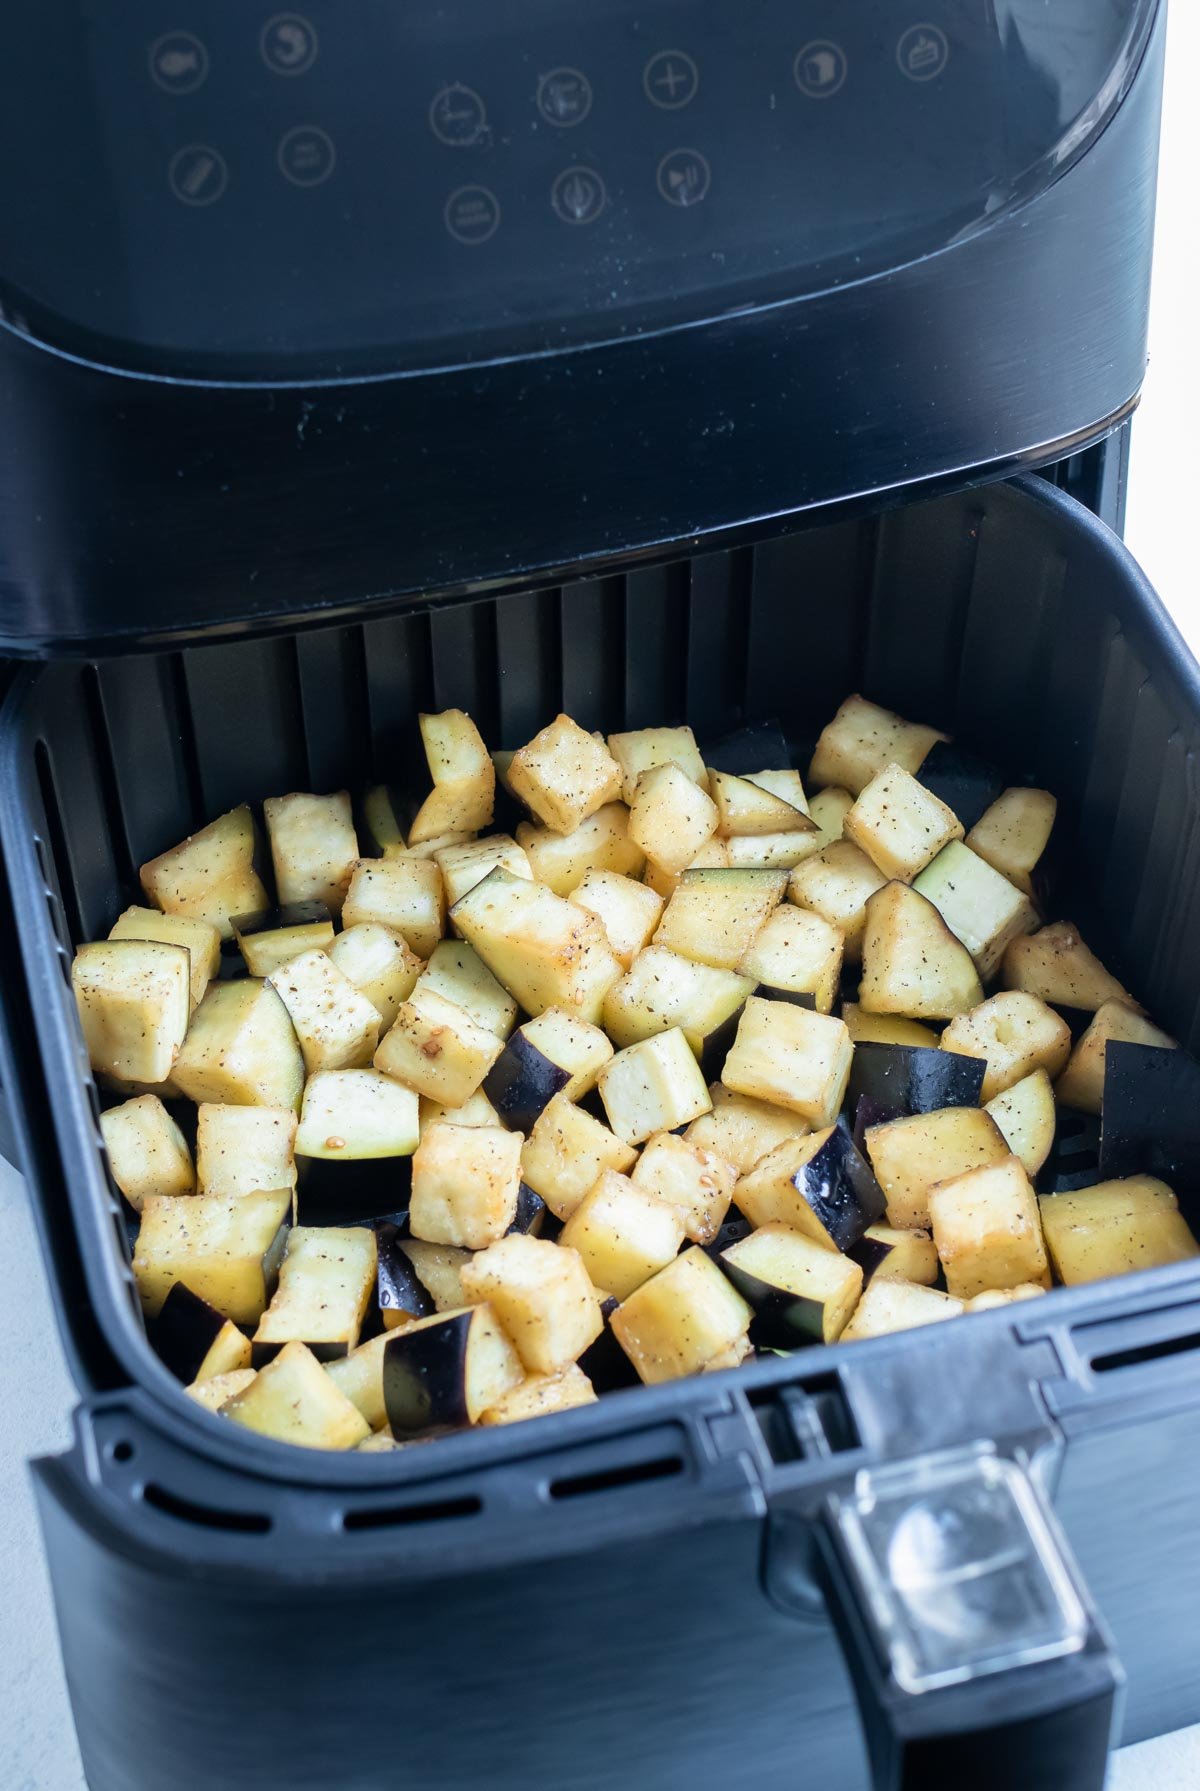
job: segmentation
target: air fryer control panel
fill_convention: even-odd
[[[297,11],[243,0],[44,0],[0,25],[7,94],[0,137],[0,195],[8,225],[0,256],[6,315],[40,334],[137,346],[148,358],[240,374],[294,364],[309,372],[400,367],[609,337],[844,282],[942,246],[1044,183],[1104,122],[1137,53],[1146,0],[753,0],[738,7],[646,0],[304,0]]]

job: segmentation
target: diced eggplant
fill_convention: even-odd
[[[786,1226],[827,1250],[848,1251],[884,1214],[886,1196],[845,1126],[834,1125],[805,1137],[785,1140],[736,1183],[737,1208],[756,1226]]]
[[[1049,1286],[1049,1271],[1036,1196],[1020,1161],[1013,1155],[997,1164],[983,1166],[932,1186],[928,1198],[933,1235],[950,1294],[965,1300],[989,1289],[1001,1289],[1032,1281]]]
[[[1013,788],[1005,789],[971,827],[966,842],[968,846],[1036,904],[1038,896],[1035,880],[1049,843],[1057,812],[1057,800],[1050,792],[1038,788]],[[1038,884],[1044,883],[1044,878],[1037,877]]]
[[[154,909],[132,906],[123,911],[109,932],[109,940],[141,939],[185,948],[189,954],[191,1005],[194,1010],[202,998],[210,981],[219,973],[221,955],[221,936],[216,926],[205,920],[182,914],[166,914]]]
[[[524,821],[517,825],[516,838],[526,854],[536,880],[560,897],[567,898],[583,876],[592,871],[605,871],[632,877],[640,876],[646,864],[644,852],[629,835],[629,810],[620,802],[608,802],[569,833],[561,834],[553,829]]]
[[[381,783],[367,789],[362,798],[358,832],[365,843],[364,855],[373,854],[384,857],[396,855],[404,851],[406,843],[403,828],[403,819],[406,811],[403,799],[389,784]]]
[[[934,744],[947,738],[936,730],[908,721],[856,694],[847,698],[819,737],[809,772],[809,784],[817,788],[834,784],[857,796],[877,773],[893,762],[914,775],[919,770]]]
[[[708,785],[705,764],[690,726],[670,728],[650,728],[608,735],[608,749],[620,767],[622,775],[622,795],[625,803],[631,803],[635,795],[638,777],[644,772],[666,764],[676,765],[693,783],[704,789]]]
[[[710,770],[709,789],[718,811],[718,831],[722,837],[751,837],[789,832],[812,833],[819,830],[804,811],[760,783],[719,770]]]
[[[424,968],[423,963],[400,933],[375,922],[364,922],[346,929],[335,938],[329,949],[329,956],[336,967],[373,1006],[381,1017],[381,1037],[391,1026],[402,1003],[408,999]]]
[[[461,1271],[473,1254],[464,1249],[405,1238],[400,1246],[411,1262],[422,1284],[428,1291],[438,1312],[453,1310],[468,1303],[461,1282]]]
[[[883,1280],[899,1280],[930,1286],[937,1280],[940,1268],[936,1247],[930,1233],[922,1230],[899,1230],[882,1223],[870,1225],[849,1253],[863,1270],[865,1285],[876,1276]]]
[[[863,1287],[863,1271],[857,1262],[815,1243],[785,1225],[772,1223],[756,1229],[749,1237],[727,1249],[720,1258],[720,1266],[756,1314],[751,1335],[760,1343],[787,1349],[809,1342],[831,1343],[837,1340],[856,1306]]]
[[[965,1302],[965,1308],[968,1313],[980,1312],[1042,1296],[1049,1290],[1045,1287],[1034,1283],[1022,1283],[1010,1288],[1000,1289],[988,1289]]]
[[[504,1236],[516,1220],[521,1176],[522,1136],[499,1127],[464,1128],[440,1123],[425,1130],[413,1159],[410,1225],[414,1237],[429,1242],[481,1250]]]
[[[412,1157],[348,1158],[297,1156],[296,1219],[305,1226],[368,1224],[400,1212],[406,1215],[411,1198]]]
[[[882,1101],[865,1093],[853,1102],[847,1101],[847,1110],[852,1116],[852,1133],[855,1145],[861,1152],[865,1152],[865,1133],[872,1127],[885,1124],[896,1118],[904,1117],[903,1110],[896,1105]]]
[[[1200,1137],[1197,1132],[1197,1116],[1200,1112],[1200,1062],[1182,1050],[1166,1051],[1156,1047],[1115,1040],[1106,1049],[1099,1167],[1104,1178],[1144,1173],[1161,1178],[1175,1188],[1191,1193],[1200,1185]]]
[[[247,1367],[191,1383],[185,1390],[189,1397],[206,1410],[216,1413],[236,1394],[245,1390],[256,1378],[256,1372],[253,1368]]]
[[[613,1332],[645,1384],[656,1384],[695,1373],[746,1338],[753,1311],[717,1263],[700,1247],[692,1245],[622,1303],[610,1319]]]
[[[640,953],[629,972],[610,989],[603,1006],[602,1025],[618,1050],[677,1026],[681,1029],[709,1079],[719,1077],[747,997],[753,993],[754,980],[685,959],[663,947],[649,945]]]
[[[431,991],[463,1009],[477,1025],[501,1039],[507,1038],[516,1021],[519,1009],[515,1000],[491,972],[472,945],[461,939],[447,939],[438,944],[411,992],[411,998],[419,1001],[424,992]]]
[[[964,827],[952,809],[920,781],[895,763],[889,765],[868,783],[844,819],[843,834],[861,848],[886,878],[909,883],[928,866],[947,843],[964,838]]]
[[[289,1188],[232,1195],[151,1196],[145,1200],[132,1268],[147,1319],[156,1317],[173,1285],[181,1281],[237,1325],[256,1324],[272,1295],[287,1240],[292,1197]]]
[[[695,1120],[684,1135],[687,1142],[711,1152],[732,1165],[739,1174],[745,1174],[772,1149],[786,1138],[802,1135],[810,1128],[797,1114],[777,1105],[733,1092],[719,1082],[710,1085],[711,1112]]]
[[[594,1086],[600,1069],[613,1055],[612,1045],[601,1030],[555,1009],[547,1009],[542,1015],[521,1027],[509,1040],[485,1079],[484,1089],[504,1124],[528,1134],[544,1109],[559,1092],[569,1101],[577,1101]]]
[[[418,1099],[411,1090],[372,1069],[320,1072],[306,1084],[296,1148],[300,1174],[298,1204],[304,1223],[347,1223],[352,1217],[380,1216],[408,1206],[411,1187],[411,1157],[418,1140]]]
[[[481,1088],[468,1101],[453,1107],[422,1097],[419,1102],[420,1133],[424,1133],[428,1127],[441,1121],[460,1126],[495,1126],[501,1123],[498,1113]]]
[[[684,869],[707,869],[730,868],[733,863],[732,846],[734,842],[724,840],[714,834],[699,850]],[[643,882],[666,902],[673,895],[683,873],[668,870],[646,858],[643,874]],[[796,835],[791,837],[798,839],[808,836]],[[776,836],[765,836],[769,839]]]
[[[433,1440],[435,1433],[430,1433],[420,1438],[402,1439],[395,1438],[385,1431],[374,1432],[356,1446],[355,1452],[372,1454],[391,1453],[413,1446],[417,1443]]]
[[[555,1223],[545,1202],[529,1185],[522,1180],[518,1192],[516,1216],[508,1229],[509,1233],[519,1233],[541,1238]]]
[[[199,1105],[197,1115],[196,1169],[200,1189],[207,1194],[235,1195],[262,1189],[295,1188],[296,1178],[294,1159],[298,1117],[290,1107],[242,1106],[206,1102]]]
[[[629,876],[607,870],[590,869],[568,894],[570,900],[600,918],[613,951],[626,971],[654,933],[664,909],[663,898],[653,890]]]
[[[442,875],[437,863],[408,854],[381,860],[360,860],[352,875],[342,911],[343,926],[347,929],[371,921],[400,934],[419,957],[427,960],[444,933],[446,908]]]
[[[395,1021],[374,1055],[374,1067],[419,1094],[452,1107],[462,1105],[479,1089],[486,1074],[503,1048],[500,1037],[478,1025],[464,1009],[430,989],[415,992],[401,1007]]]
[[[1069,1286],[1182,1261],[1200,1255],[1200,1247],[1178,1208],[1176,1197],[1168,1185],[1149,1176],[1136,1176],[1070,1192],[1042,1196],[1039,1202],[1046,1245],[1057,1279]]]
[[[811,831],[794,831],[732,837],[720,843],[725,847],[727,865],[734,869],[770,869],[790,871],[800,864],[814,857],[830,842],[818,828]]]
[[[918,773],[919,781],[954,813],[965,829],[973,829],[1005,790],[1005,778],[995,766],[956,743],[943,739],[934,743],[921,762]]]
[[[537,1373],[557,1373],[573,1363],[599,1335],[603,1327],[599,1300],[580,1255],[570,1248],[514,1233],[489,1246],[462,1267],[462,1287],[467,1300],[488,1302],[515,1345],[527,1370]]]
[[[339,914],[359,852],[349,792],[341,791],[325,796],[301,792],[264,800],[263,811],[270,844],[278,900],[282,906],[315,903]]]
[[[257,838],[250,808],[244,805],[218,818],[182,843],[143,865],[139,873],[142,886],[151,903],[169,914],[183,914],[210,921],[224,939],[232,938],[231,917],[265,910],[270,904],[263,884],[255,869]]]
[[[75,955],[71,977],[88,1057],[93,1070],[119,1084],[163,1084],[172,1072],[188,1030],[191,1007],[190,959],[186,947],[154,941],[127,939],[82,945]]]
[[[393,1332],[385,1329],[343,1356],[326,1362],[324,1369],[330,1380],[360,1413],[374,1434],[385,1434],[388,1419],[384,1398],[383,1366],[385,1349]]]
[[[982,978],[988,979],[997,971],[1010,941],[1037,928],[1039,918],[1029,899],[959,840],[950,842],[915,880],[912,887],[935,906],[954,935],[968,948]]]
[[[1021,991],[1004,991],[987,999],[970,1013],[954,1018],[946,1028],[941,1039],[943,1053],[961,1054],[986,1063],[981,1099],[987,1103],[1041,1067],[1053,1078],[1063,1070],[1071,1051],[1071,1034],[1066,1022],[1039,998]]]
[[[859,1101],[866,1095],[897,1117],[949,1108],[979,1106],[987,1066],[974,1057],[956,1057],[950,1052],[926,1047],[863,1041],[855,1046],[847,1093],[847,1106],[857,1115]]]
[[[408,839],[410,847],[446,834],[475,832],[491,825],[494,809],[495,769],[475,722],[462,710],[452,709],[438,713],[419,715],[419,728],[434,789],[418,810],[409,827]]]
[[[786,871],[766,869],[686,869],[668,903],[654,938],[655,945],[664,947],[689,960],[732,972],[755,940],[768,916],[782,901],[788,882]]]
[[[432,855],[442,872],[447,906],[452,905],[499,865],[511,874],[533,880],[533,869],[523,848],[510,835],[492,834],[488,838],[442,847]]]
[[[778,718],[771,718],[737,728],[705,745],[702,762],[711,768],[739,776],[746,776],[765,766],[790,766],[792,755]]]
[[[560,1236],[560,1245],[578,1251],[594,1287],[603,1288],[622,1301],[677,1255],[685,1235],[682,1218],[678,1210],[616,1172],[606,1170],[567,1221]]]
[[[1092,1186],[1100,1180],[1099,1163],[1101,1128],[1099,1118],[1060,1107],[1056,1113],[1057,1122],[1053,1143],[1039,1178],[1040,1191],[1046,1193],[1072,1192]]]
[[[747,781],[776,796],[806,815],[809,813],[809,805],[800,772],[792,768],[764,769],[743,773]]]
[[[375,1233],[368,1227],[321,1227],[297,1226],[292,1229],[280,1268],[278,1286],[252,1337],[253,1364],[258,1368],[274,1357],[286,1342],[301,1341],[322,1361],[344,1356],[355,1349],[376,1282],[377,1252]]]
[[[304,1058],[288,1011],[271,984],[250,979],[211,985],[193,1017],[171,1077],[181,1094],[194,1101],[299,1108],[305,1077]]]
[[[628,1144],[639,1144],[658,1131],[670,1131],[687,1124],[712,1106],[704,1078],[684,1034],[677,1027],[622,1049],[602,1070],[597,1083],[611,1130]]]
[[[1074,1049],[1056,1084],[1055,1093],[1059,1105],[1098,1115],[1102,1110],[1107,1046],[1112,1042],[1130,1043],[1168,1051],[1176,1051],[1176,1042],[1135,1010],[1121,1002],[1113,1000],[1101,1004],[1087,1030]]]
[[[1085,945],[1076,926],[1068,922],[1058,922],[1012,941],[1004,955],[1001,978],[1007,988],[1024,990],[1057,1007],[1094,1013],[1109,1001],[1118,1001],[1140,1013],[1140,1006]]]
[[[280,967],[268,980],[288,1011],[309,1073],[369,1065],[379,1041],[381,1018],[377,1010],[339,970],[324,951],[307,951]]]
[[[525,1376],[519,1356],[490,1306],[479,1304],[454,1312],[440,1313],[390,1334],[383,1352],[383,1389],[388,1421],[393,1434],[403,1438],[439,1426],[459,1427],[475,1423],[506,1394],[522,1384]]]
[[[672,763],[641,772],[630,807],[629,829],[631,838],[659,868],[676,876],[692,863],[698,851],[717,830],[718,810],[709,795]]]
[[[665,1131],[650,1138],[631,1174],[632,1186],[655,1196],[677,1211],[687,1237],[693,1242],[708,1244],[716,1237],[729,1209],[738,1172],[733,1164],[695,1141]]]
[[[635,1148],[615,1135],[599,1119],[560,1096],[549,1103],[533,1127],[522,1149],[522,1175],[525,1182],[543,1199],[556,1218],[566,1221],[606,1168],[622,1173],[630,1169],[638,1157]]]
[[[101,1126],[111,1174],[118,1188],[133,1209],[139,1213],[146,1198],[155,1195],[180,1196],[195,1193],[196,1179],[191,1154],[182,1132],[157,1095],[143,1095],[108,1110],[101,1115]]]
[[[723,1071],[723,1083],[736,1092],[789,1108],[814,1128],[832,1125],[840,1107],[850,1072],[853,1048],[843,1021],[787,1003],[751,997],[747,1002]]]
[[[422,1282],[411,1259],[401,1244],[404,1234],[394,1222],[380,1220],[373,1225],[377,1247],[376,1295],[384,1330],[394,1329],[414,1319],[429,1316],[435,1309],[433,1298]]]
[[[251,1367],[251,1343],[243,1332],[220,1312],[181,1281],[171,1287],[157,1316],[148,1327],[151,1344],[162,1361],[177,1378],[186,1383],[193,1383]]]
[[[589,1379],[578,1365],[573,1365],[560,1374],[531,1376],[499,1400],[481,1415],[480,1424],[491,1426],[511,1423],[570,1409],[596,1401],[596,1393]]]
[[[792,1001],[826,1014],[831,1011],[838,991],[843,961],[844,941],[841,932],[818,915],[787,902],[771,911],[735,967],[738,973],[752,979],[759,985],[758,993],[765,997]]]
[[[898,1279],[882,1279],[876,1275],[865,1289],[851,1318],[842,1333],[841,1342],[867,1339],[915,1328],[961,1316],[966,1309],[962,1301],[934,1288]]]
[[[283,1442],[313,1448],[344,1450],[356,1447],[370,1432],[365,1418],[325,1372],[316,1356],[300,1342],[290,1342],[256,1374],[254,1380],[221,1408],[223,1415],[251,1430]]]
[[[821,848],[843,837],[845,818],[853,806],[855,799],[848,790],[834,786],[828,786],[811,797],[808,803],[808,811],[819,827],[821,836]]]
[[[926,1020],[946,1020],[980,1005],[984,994],[971,954],[943,918],[936,906],[915,888],[892,881],[868,900],[862,943],[862,977],[858,1000],[862,1010]]]
[[[789,899],[800,908],[814,912],[843,934],[846,961],[857,964],[861,954],[869,901],[874,894],[885,886],[886,880],[861,848],[848,839],[839,839],[806,859],[792,871],[789,882]]]
[[[865,1141],[871,1165],[887,1199],[887,1223],[893,1227],[926,1229],[929,1225],[929,1191],[932,1186],[980,1166],[997,1163],[1009,1156],[1008,1146],[994,1119],[980,1108],[963,1107],[901,1118],[866,1129]]]
[[[327,951],[334,943],[334,931],[329,906],[314,900],[298,902],[252,915],[232,917],[231,922],[234,938],[250,976],[266,979],[292,959],[308,951]]]
[[[1046,1070],[1038,1068],[987,1103],[986,1110],[995,1120],[1012,1152],[1020,1160],[1031,1180],[1038,1174],[1050,1154],[1054,1141],[1057,1118],[1052,1084]]]
[[[863,1043],[936,1048],[939,1042],[939,1034],[928,1026],[895,1015],[871,1013],[853,1001],[843,1001],[841,1014],[856,1047]]]
[[[713,1240],[702,1248],[715,1260],[732,1245],[749,1236],[755,1228],[751,1221],[740,1214],[737,1208],[731,1208],[729,1214]]]
[[[586,732],[566,714],[561,714],[515,754],[508,766],[507,780],[512,790],[543,824],[562,834],[568,834],[604,805],[620,798],[623,782],[621,768],[605,743]]]
[[[561,1007],[587,1021],[598,1022],[606,993],[622,974],[598,917],[554,894],[551,890],[496,868],[453,907],[451,917],[458,931],[472,944],[486,965],[526,1012],[535,1017],[549,1007]]]

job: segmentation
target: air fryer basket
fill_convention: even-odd
[[[43,1512],[81,1741],[95,1791],[174,1782],[250,1787],[265,1757],[236,1740],[256,1710],[304,1710],[303,1724],[267,1723],[279,1783],[365,1790],[384,1781],[402,1732],[416,1785],[467,1786],[477,1778],[481,1734],[457,1712],[454,1675],[465,1644],[495,1787],[548,1783],[567,1791],[608,1785],[636,1710],[638,1791],[723,1782],[750,1791],[775,1782],[798,1746],[824,1782],[856,1785],[864,1766],[804,1542],[812,1499],[835,1471],[991,1437],[1035,1457],[1132,1672],[1129,1737],[1200,1715],[1181,1660],[1195,1643],[1200,1514],[1177,1480],[1138,1469],[1200,1440],[1189,1347],[1200,1340],[1200,1270],[1187,1263],[946,1326],[613,1397],[589,1409],[380,1457],[324,1458],[240,1434],[188,1403],[146,1347],[100,1147],[96,1098],[78,1035],[68,977],[72,944],[103,933],[135,889],[138,863],[237,801],[408,775],[419,708],[467,707],[491,743],[515,747],[561,707],[590,729],[687,720],[703,742],[746,719],[779,716],[802,766],[817,730],[852,689],[948,731],[1022,778],[1056,790],[1073,871],[1061,912],[1077,920],[1156,1019],[1192,1048],[1200,1041],[1200,932],[1189,924],[1200,859],[1193,763],[1200,732],[1200,673],[1117,539],[1071,500],[1033,479],[978,489],[705,557],[315,632],[23,673],[0,719],[0,826],[16,934],[7,1065],[66,1335],[87,1394],[74,1455],[42,1467]],[[505,1625],[514,1608],[539,1660],[560,1661],[545,1722],[527,1723],[530,1658]],[[121,1693],[151,1662],[165,1709],[121,1712]],[[214,1739],[199,1714],[235,1680],[239,1705]],[[353,1633],[354,1675],[324,1652],[331,1622]],[[395,1603],[423,1580],[422,1621],[409,1630]],[[352,1758],[336,1687],[356,1711]],[[733,1683],[722,1695],[712,1651],[719,1643]],[[89,1599],[114,1628],[99,1649]],[[1141,1573],[1159,1575],[1149,1616]]]

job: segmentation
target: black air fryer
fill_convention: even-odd
[[[322,1456],[241,1433],[188,1400],[146,1345],[67,974],[74,944],[106,933],[147,858],[238,801],[405,777],[419,710],[467,707],[492,743],[515,748],[561,707],[590,729],[688,721],[702,740],[777,715],[799,765],[840,699],[857,689],[1058,792],[1072,875],[1064,908],[1185,1045],[1200,1042],[1200,931],[1190,922],[1200,859],[1200,674],[1119,538],[1130,421],[1143,377],[1164,27],[1156,0],[882,0],[719,7],[684,0],[303,2],[302,14],[226,0],[164,10],[155,0],[45,0],[0,22],[0,646],[11,667],[0,731],[5,1079],[79,1401],[73,1449],[34,1469],[68,1682],[91,1791],[474,1791],[671,1791],[811,1785],[1099,1791],[1109,1747],[1200,1719],[1199,1266],[1188,1262],[940,1326],[612,1396],[591,1407],[386,1455]]]

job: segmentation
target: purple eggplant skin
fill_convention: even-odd
[[[751,1341],[757,1347],[791,1350],[807,1344],[823,1343],[824,1310],[822,1302],[794,1294],[762,1280],[723,1256],[717,1259],[720,1267],[754,1312],[750,1330]]]
[[[952,742],[935,742],[915,775],[919,782],[950,807],[966,831],[970,831],[1009,785],[1010,780],[994,765]]]
[[[1038,1191],[1042,1193],[1064,1193],[1089,1187],[1101,1180],[1100,1165],[1101,1122],[1093,1116],[1062,1108],[1058,1110],[1055,1136],[1050,1153],[1037,1177]],[[1175,1055],[1164,1051],[1162,1055]]]
[[[1101,1179],[1145,1173],[1165,1181],[1182,1198],[1200,1188],[1200,1129],[1196,1123],[1200,1107],[1200,1063],[1186,1052],[1112,1040],[1106,1045],[1098,1171]]]
[[[857,1148],[847,1126],[839,1122],[818,1152],[796,1174],[792,1181],[835,1247],[844,1252],[858,1242],[867,1228],[883,1219],[887,1200],[868,1162]]]
[[[527,1135],[548,1103],[570,1080],[570,1073],[549,1059],[518,1029],[507,1041],[500,1055],[484,1079],[483,1090],[506,1126]]]
[[[750,1221],[738,1212],[736,1208],[730,1207],[724,1222],[713,1239],[701,1248],[715,1260],[719,1259],[723,1251],[750,1235],[754,1228]]]
[[[876,1239],[863,1236],[845,1253],[863,1269],[863,1285],[865,1289],[875,1273],[887,1260],[891,1254],[894,1246]]]
[[[539,1238],[544,1235],[548,1212],[546,1205],[540,1196],[523,1182],[519,1186],[516,1216],[506,1235],[521,1233]]]
[[[392,1333],[383,1355],[383,1392],[390,1428],[397,1437],[413,1436],[436,1426],[458,1427],[468,1423],[467,1388],[472,1310],[449,1315],[439,1324],[415,1331],[401,1329]]]
[[[868,1128],[878,1124],[884,1124],[905,1115],[900,1107],[881,1102],[868,1095],[862,1095],[853,1108],[853,1137],[856,1148],[861,1152],[865,1152],[865,1133]]]
[[[755,991],[756,995],[763,998],[787,1002],[815,1011],[816,1005],[814,994],[809,991],[801,992],[780,988],[767,984],[760,984]]]
[[[610,1321],[619,1304],[615,1297],[609,1296],[600,1303],[605,1328],[580,1357],[578,1365],[588,1377],[598,1395],[641,1384],[640,1377],[612,1331]]]
[[[863,1041],[855,1047],[846,1100],[852,1112],[861,1098],[870,1097],[882,1106],[895,1110],[896,1116],[932,1112],[951,1107],[978,1106],[986,1069],[985,1060],[931,1047],[889,1044]]]
[[[770,719],[734,730],[702,748],[704,764],[712,769],[738,776],[753,775],[759,771],[789,769],[793,767],[793,757],[778,719]]]
[[[318,901],[302,901],[271,908],[259,913],[232,917],[230,923],[236,935],[252,935],[333,920],[328,906]]]
[[[727,1056],[732,1049],[744,1008],[741,1007],[701,1039],[701,1048],[698,1061],[706,1083],[710,1084],[721,1079]]]
[[[384,1310],[397,1311],[411,1318],[422,1318],[431,1315],[436,1309],[433,1299],[418,1277],[411,1261],[400,1245],[400,1240],[407,1232],[393,1222],[381,1221],[371,1225],[377,1239],[377,1302],[381,1315]]]
[[[148,1326],[149,1339],[161,1360],[184,1384],[190,1384],[199,1372],[206,1356],[226,1322],[225,1316],[180,1281],[169,1290],[157,1317]]]
[[[344,1225],[407,1214],[411,1189],[411,1157],[333,1159],[296,1157],[298,1223]]]

